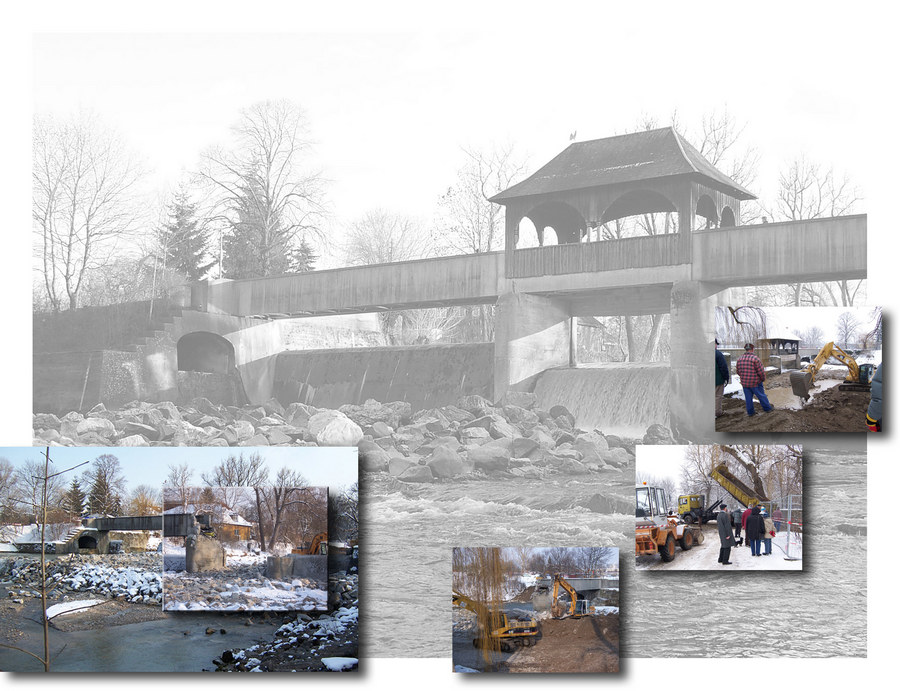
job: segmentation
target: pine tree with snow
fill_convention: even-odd
[[[159,237],[160,247],[167,268],[175,271],[193,281],[199,280],[215,265],[215,261],[207,261],[209,253],[209,234],[197,217],[196,204],[191,202],[185,188],[180,186],[168,208],[168,221],[162,226]]]

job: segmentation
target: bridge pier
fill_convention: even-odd
[[[497,304],[495,320],[494,399],[499,400],[510,390],[531,391],[538,376],[549,368],[570,366],[575,361],[575,318],[571,316],[569,302],[557,298],[514,292],[510,292],[500,296]]]
[[[710,438],[714,432],[714,342],[715,338],[714,311],[719,288],[699,281],[678,281],[672,285],[670,316],[671,369],[670,410],[670,425],[675,436],[697,442]]]

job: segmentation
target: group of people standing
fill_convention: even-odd
[[[720,539],[720,552],[718,562],[723,565],[731,565],[730,554],[732,548],[745,543],[750,547],[752,557],[772,555],[772,540],[780,528],[781,518],[780,509],[776,509],[774,517],[770,517],[764,506],[756,505],[743,511],[737,508],[729,510],[726,504],[721,504],[717,519],[717,527]],[[742,530],[745,536],[741,540]]]

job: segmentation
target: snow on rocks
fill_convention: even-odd
[[[116,555],[70,555],[47,562],[47,578],[48,596],[52,598],[62,597],[71,592],[91,592],[109,599],[119,599],[138,604],[160,605],[162,591],[160,578],[161,562],[158,555],[136,554],[120,554]],[[0,559],[0,578],[9,582],[8,591],[10,597],[40,597],[40,566],[38,558]]]
[[[316,616],[301,612],[293,614],[275,632],[272,640],[243,649],[226,650],[215,662],[218,670],[259,672],[278,671],[348,671],[358,668],[358,622],[359,618],[358,575],[339,572],[330,575],[329,582],[329,596],[334,606],[334,611]]]

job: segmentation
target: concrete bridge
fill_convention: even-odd
[[[669,292],[674,282],[701,281],[715,288],[864,278],[866,274],[866,215],[742,226],[692,232],[689,251],[684,252],[678,233],[541,247],[337,269],[257,279],[206,282],[193,286],[190,306],[197,311],[244,317],[291,317],[496,303],[502,295],[513,292],[558,297],[571,301],[574,313],[591,315],[660,313],[669,311]]]
[[[259,279],[207,282],[193,286],[190,304],[195,313],[230,318],[264,317],[268,319],[473,304],[495,304],[493,399],[500,400],[508,390],[533,390],[538,377],[547,369],[577,365],[577,317],[656,314],[670,314],[671,370],[670,422],[675,432],[687,438],[703,438],[711,430],[712,354],[714,305],[727,299],[722,292],[733,287],[866,278],[867,222],[865,214],[842,217],[706,229],[652,236],[586,242],[341,269]],[[264,373],[250,379],[259,383],[274,374]]]
[[[506,208],[504,251],[240,280],[215,280],[196,283],[182,299],[183,311],[132,353],[104,351],[96,358],[70,352],[72,375],[61,389],[72,390],[81,410],[89,389],[100,401],[180,400],[203,396],[225,403],[261,403],[276,395],[283,404],[297,400],[312,403],[325,387],[347,402],[362,403],[374,380],[387,382],[376,391],[391,396],[396,382],[421,389],[434,386],[425,374],[435,372],[454,385],[440,395],[449,403],[476,379],[498,402],[510,390],[533,391],[540,376],[549,369],[576,367],[578,317],[670,314],[669,425],[684,439],[708,438],[712,431],[714,306],[728,302],[728,288],[866,277],[866,215],[742,226],[741,204],[755,195],[716,169],[671,127],[573,144],[529,177],[490,199]],[[283,319],[478,304],[494,304],[494,342],[480,352],[476,369],[468,369],[448,354],[433,352],[424,364],[411,365],[412,353],[345,354],[336,358],[330,378],[320,378],[306,351],[287,352],[280,330]],[[664,213],[664,225],[629,230],[627,219],[643,219]],[[43,360],[34,369],[51,373],[43,389],[52,391],[59,375]],[[525,231],[535,234],[538,247],[523,247]],[[603,238],[638,232],[636,237]]]

